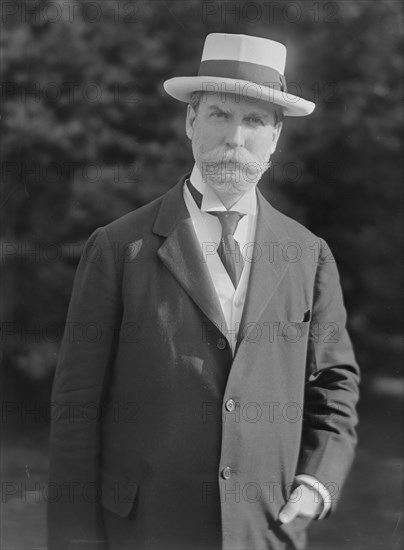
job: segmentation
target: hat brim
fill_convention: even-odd
[[[183,102],[189,102],[191,94],[196,91],[214,92],[221,93],[236,93],[252,99],[267,101],[283,108],[283,112],[285,116],[306,116],[311,114],[315,107],[314,103],[292,94],[272,88],[247,81],[228,78],[224,78],[204,76],[195,76],[191,77],[175,77],[165,81],[163,85],[166,92],[172,97]]]

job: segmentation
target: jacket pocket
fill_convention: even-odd
[[[311,311],[312,310],[308,309],[306,310],[301,312],[301,313],[293,315],[289,320],[290,323],[300,324],[307,323],[311,320]]]
[[[126,517],[130,514],[138,492],[139,487],[137,483],[119,475],[102,472],[101,475],[101,505],[110,511],[122,517]]]

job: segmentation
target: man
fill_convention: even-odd
[[[326,244],[301,225],[276,211],[263,197],[256,186],[276,147],[284,116],[310,115],[315,105],[288,93],[283,75],[287,50],[283,45],[260,37],[212,33],[206,39],[199,76],[168,79],[164,89],[175,98],[189,103],[185,125],[195,160],[194,169],[164,196],[94,232],[87,242],[76,276],[68,317],[68,325],[61,349],[51,401],[58,411],[52,426],[50,456],[49,548],[172,549],[265,549],[304,548],[306,527],[313,518],[324,518],[334,507],[353,458],[359,374],[345,326],[346,318],[336,266]]]

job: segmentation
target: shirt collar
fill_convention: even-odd
[[[226,209],[218,196],[212,188],[204,182],[200,170],[195,163],[190,176],[190,181],[199,192],[203,195],[201,207],[201,211],[225,211]],[[255,187],[246,192],[230,209],[230,211],[236,211],[245,214],[255,215],[257,210],[257,199]]]

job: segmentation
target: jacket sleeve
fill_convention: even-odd
[[[50,466],[48,505],[48,541],[50,550],[75,548],[75,541],[81,541],[79,547],[100,548],[101,544],[94,542],[104,540],[104,535],[100,519],[99,450],[99,420],[101,413],[103,393],[114,358],[121,316],[120,280],[117,259],[104,228],[99,228],[91,235],[86,244],[77,269],[54,381],[51,401]]]
[[[336,263],[326,243],[322,241],[317,265],[308,348],[302,440],[300,457],[296,474],[308,474],[320,481],[330,493],[331,509],[335,508],[342,487],[352,463],[357,439],[355,427],[357,423],[356,405],[359,397],[358,389],[360,376],[351,343],[346,328],[346,315]]]

